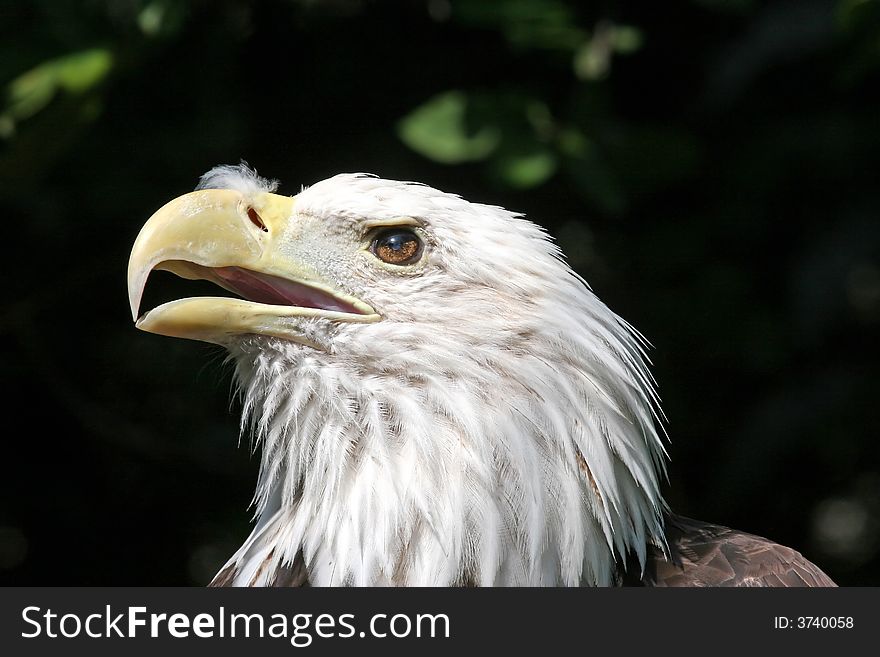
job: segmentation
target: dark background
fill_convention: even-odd
[[[668,500],[682,513],[771,537],[804,552],[843,585],[880,585],[880,448],[877,437],[880,294],[880,2],[873,0],[566,2],[561,0],[265,1],[95,0],[76,3],[0,1],[0,201],[4,222],[2,331],[4,424],[0,486],[0,583],[122,585],[205,584],[246,535],[257,463],[244,442],[238,448],[238,407],[230,399],[231,378],[219,348],[137,332],[130,321],[125,288],[126,257],[138,230],[157,207],[194,187],[199,175],[216,164],[246,159],[263,174],[280,179],[286,195],[335,173],[354,170],[419,181],[480,201],[517,209],[548,228],[602,299],[649,337],[672,442]]]

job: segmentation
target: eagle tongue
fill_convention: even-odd
[[[270,305],[286,305],[304,307],[349,313],[362,314],[355,307],[329,294],[310,286],[267,274],[256,272],[233,266],[227,267],[212,268],[212,272],[223,282],[224,286],[247,300]]]

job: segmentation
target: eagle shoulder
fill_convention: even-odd
[[[649,556],[642,584],[647,586],[668,587],[832,587],[837,586],[821,569],[794,550],[761,537],[732,529],[679,516],[667,518],[666,533],[669,549],[669,558],[658,549],[653,549]]]

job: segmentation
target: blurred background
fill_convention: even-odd
[[[201,172],[244,158],[289,194],[338,172],[367,171],[389,178],[418,180],[465,197],[523,212],[548,229],[601,298],[653,341],[652,355],[672,439],[668,500],[678,512],[767,536],[800,550],[843,585],[880,585],[880,443],[877,439],[880,343],[880,3],[876,0],[670,0],[664,3],[543,0],[266,0],[85,0],[77,3],[0,1],[0,205],[6,224],[0,316],[5,412],[0,500],[0,583],[28,585],[203,585],[247,535],[258,460],[238,440],[238,412],[219,348],[137,332],[128,313],[125,277],[129,249],[142,223],[166,201],[193,188]]]

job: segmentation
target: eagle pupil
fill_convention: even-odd
[[[379,234],[374,240],[372,246],[372,251],[378,258],[387,263],[398,265],[407,265],[417,261],[421,254],[421,241],[413,231],[397,229],[389,229]]]
[[[399,251],[405,244],[405,240],[404,236],[398,234],[389,237],[385,240],[385,244],[391,248],[395,251]]]

